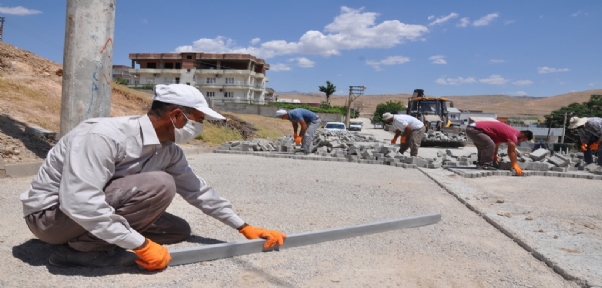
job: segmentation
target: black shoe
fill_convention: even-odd
[[[131,266],[136,264],[135,261],[138,257],[135,253],[127,251],[119,247],[117,247],[110,251],[80,252],[66,245],[56,245],[53,248],[53,252],[49,259],[49,263],[54,266],[63,267],[83,266],[92,267],[124,266]]]
[[[477,169],[482,170],[498,170],[497,168],[491,165],[477,165]]]

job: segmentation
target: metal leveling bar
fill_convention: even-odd
[[[415,216],[398,219],[338,228],[288,235],[283,246],[278,247],[278,244],[273,248],[267,250],[263,249],[264,239],[258,239],[225,243],[178,249],[170,251],[172,258],[168,266],[181,265],[242,255],[290,248],[355,237],[400,229],[419,227],[436,223],[441,220],[441,214],[429,214],[425,215]]]

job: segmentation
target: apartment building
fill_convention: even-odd
[[[182,83],[195,86],[212,102],[231,102],[264,104],[266,100],[266,84],[270,79],[265,75],[270,66],[263,60],[248,54],[222,54],[195,52],[183,52],[181,53],[162,53],[158,54],[144,53],[132,53],[128,55],[131,60],[131,68],[129,72],[134,80],[129,86]]]

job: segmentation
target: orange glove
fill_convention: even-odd
[[[298,145],[300,145],[303,138],[302,136],[296,136],[295,139],[295,143]]]
[[[402,136],[400,139],[400,143],[406,143],[406,136]]]
[[[397,141],[397,137],[395,137],[391,140],[391,144],[395,144]]]
[[[294,132],[293,137],[295,140],[298,136],[297,132]]]
[[[590,150],[593,151],[597,151],[599,147],[599,144],[598,143],[594,143],[590,145]]]
[[[242,234],[248,239],[255,239],[260,238],[267,239],[263,246],[264,250],[272,247],[277,243],[281,246],[284,244],[284,240],[287,236],[279,231],[273,230],[268,230],[261,228],[255,227],[249,225],[238,231]]]
[[[168,264],[171,259],[168,249],[161,245],[156,243],[151,240],[147,238],[143,247],[138,249],[134,249],[133,251],[140,259],[135,260],[137,264],[150,271],[164,269]]]
[[[494,155],[493,160],[494,162],[498,162],[501,160],[496,156],[498,155]]]
[[[518,163],[512,163],[512,167],[516,172],[517,175],[521,175],[523,174],[523,170],[519,167]]]
[[[583,151],[587,151],[587,145],[588,147],[587,143],[582,143],[581,146],[581,150]]]

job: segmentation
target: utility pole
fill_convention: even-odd
[[[5,17],[0,17],[0,42],[3,42],[3,26],[5,21]]]
[[[561,139],[561,143],[564,143],[565,134],[566,126],[567,112],[564,113],[563,130]]]
[[[67,0],[67,6],[63,66],[60,135],[65,135],[81,122],[89,118],[110,116],[110,110],[112,87],[112,72],[113,41],[115,17],[115,6],[116,0]]]
[[[363,93],[366,88],[366,86],[349,86],[349,96],[347,102],[347,111],[346,115],[345,122],[346,127],[349,127],[350,117],[351,103],[363,94]]]

